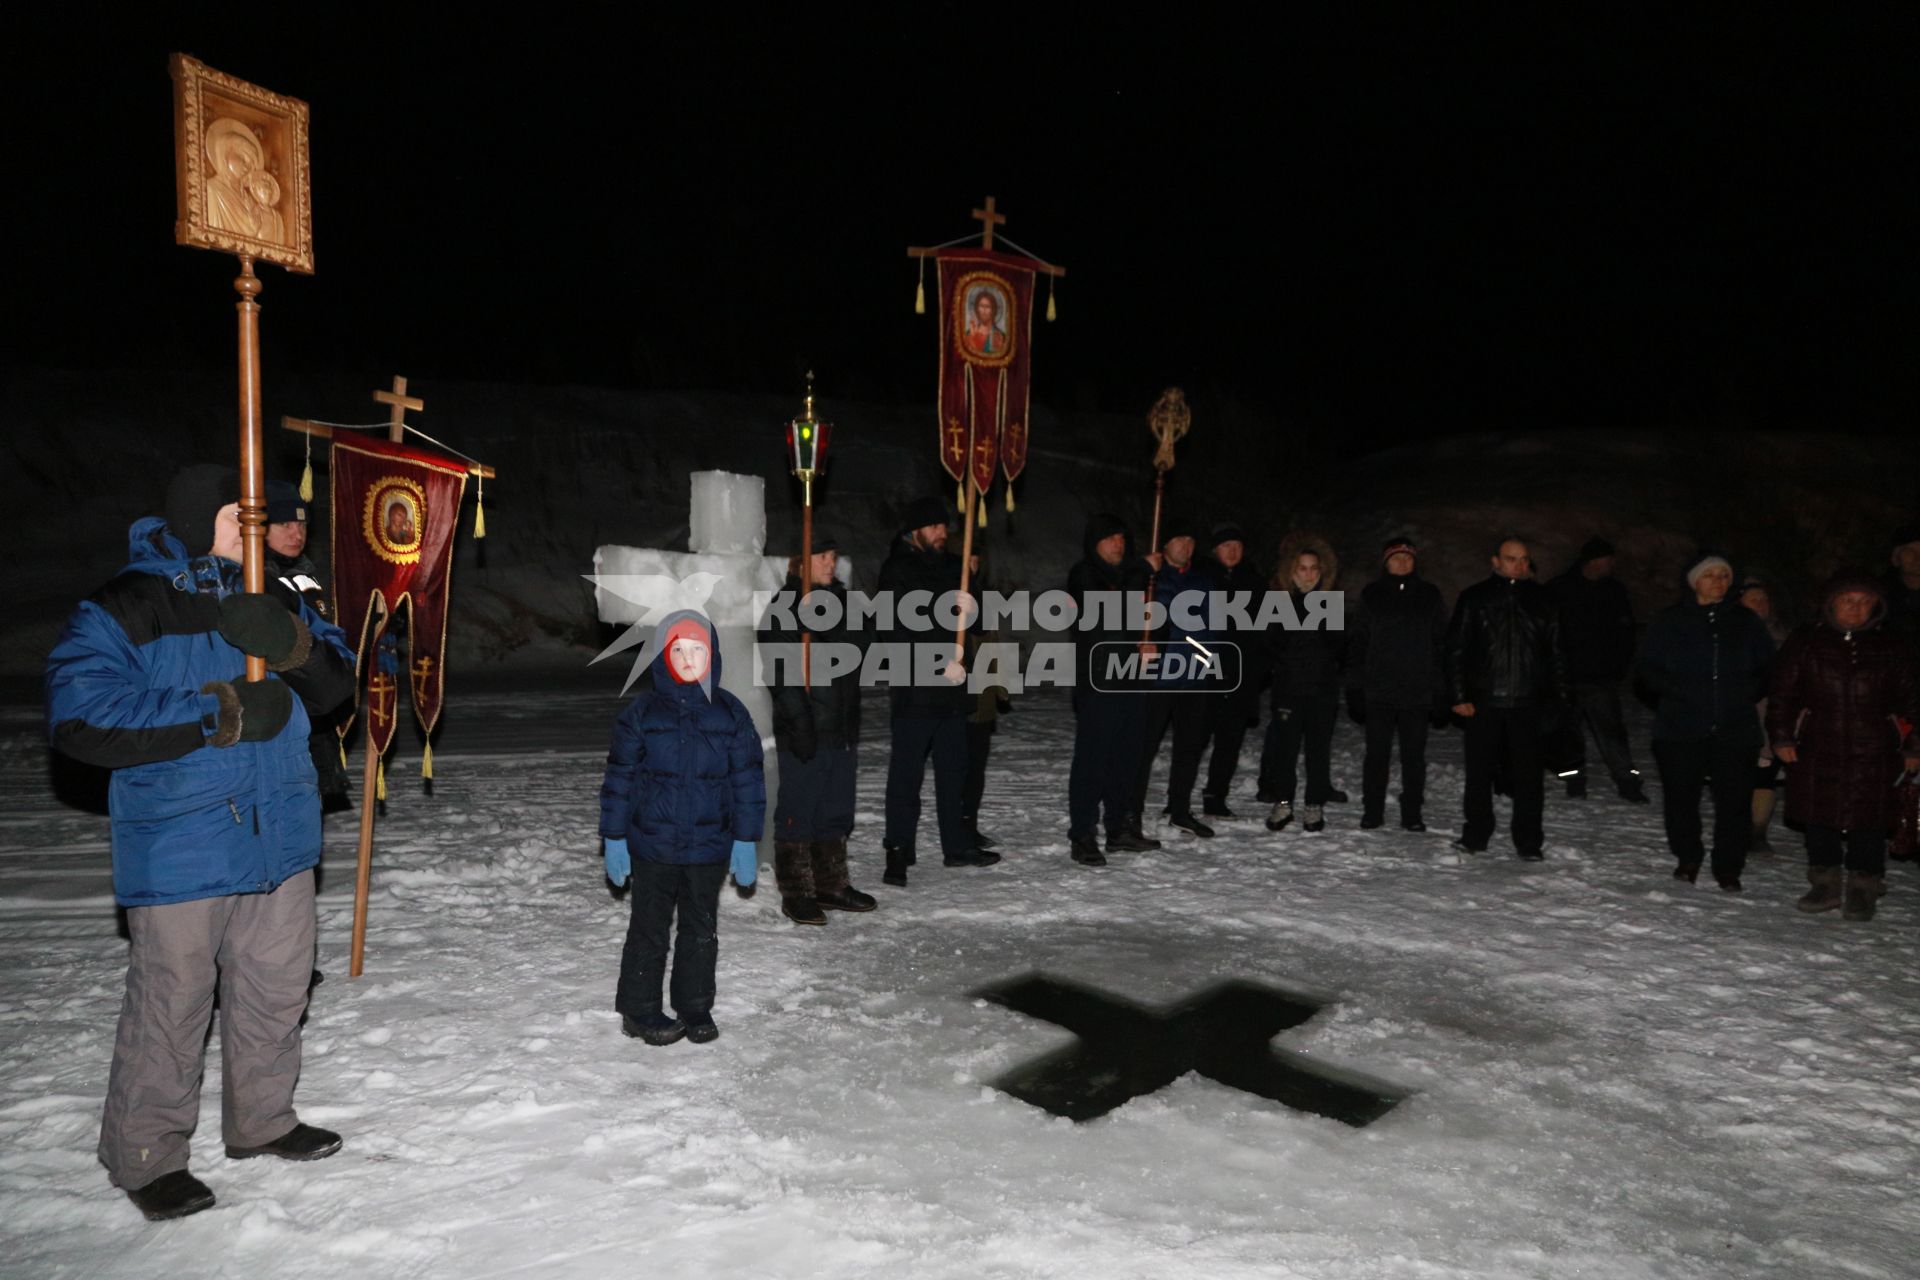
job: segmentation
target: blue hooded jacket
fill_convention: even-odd
[[[147,517],[131,525],[129,566],[75,610],[47,661],[46,702],[50,740],[65,755],[113,770],[109,795],[115,896],[122,906],[136,907],[271,890],[318,863],[321,841],[316,779],[308,747],[308,707],[323,712],[351,693],[353,658],[343,633],[302,603],[297,608],[314,641],[304,665],[279,675],[297,695],[288,722],[273,739],[209,746],[219,719],[218,699],[200,690],[211,681],[243,681],[246,657],[218,632],[219,602],[239,588],[239,565],[210,555],[191,560],[161,518]]]
[[[684,609],[665,618],[654,633],[663,642],[673,624],[686,618],[697,621],[709,635],[711,668],[703,681],[682,685],[668,671],[665,647],[653,657],[643,688],[617,718],[601,793],[600,835],[625,839],[633,858],[660,863],[691,864],[727,862],[734,840],[756,842],[762,834],[766,804],[761,740],[748,712],[735,696],[720,687],[721,656],[712,624],[700,613]]]

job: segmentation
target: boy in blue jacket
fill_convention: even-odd
[[[308,743],[309,713],[324,714],[351,695],[353,660],[344,635],[297,598],[241,593],[237,475],[230,469],[204,465],[184,470],[169,490],[166,519],[143,517],[130,528],[130,564],[76,609],[46,663],[47,716],[53,745],[71,757],[111,770],[113,890],[127,914],[131,953],[98,1150],[111,1178],[151,1220],[179,1217],[212,1207],[215,1195],[188,1170],[189,1140],[197,1124],[203,1059],[217,991],[223,1065],[222,1125],[228,1158],[319,1159],[341,1149],[341,1135],[299,1122],[292,1103],[301,1060],[301,1028],[315,951],[314,869],[321,850],[320,807]],[[244,679],[248,655],[264,658],[270,674],[260,683]]]
[[[606,876],[617,886],[633,881],[630,918],[616,998],[624,1032],[653,1045],[668,1045],[684,1037],[701,1044],[719,1035],[712,1014],[716,983],[718,898],[730,863],[739,886],[752,886],[757,874],[755,843],[762,832],[766,806],[761,739],[744,705],[720,686],[720,655],[712,623],[695,610],[670,614],[656,630],[657,650],[640,691],[617,718],[600,798]],[[675,915],[679,920],[670,983],[672,1017],[662,1011],[662,985]]]

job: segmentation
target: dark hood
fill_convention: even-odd
[[[1832,610],[1835,601],[1840,594],[1852,591],[1863,591],[1873,596],[1875,603],[1867,622],[1854,631],[1865,631],[1877,626],[1887,617],[1888,601],[1883,583],[1865,574],[1848,572],[1840,574],[1830,580],[1822,590],[1819,615],[1823,624],[1836,630],[1843,630],[1834,620]]]
[[[654,631],[651,643],[657,647],[648,669],[656,692],[692,697],[696,689],[711,702],[714,688],[720,684],[722,669],[722,657],[716,630],[706,615],[695,609],[680,609],[671,613],[661,620]],[[701,625],[707,633],[710,652],[710,665],[707,674],[695,685],[681,685],[667,668],[666,638],[674,624],[685,619],[692,619]]]
[[[1135,548],[1130,531],[1124,521],[1110,513],[1095,513],[1087,522],[1083,539],[1083,554],[1086,560],[1096,565],[1105,563],[1098,555],[1097,544],[1116,533],[1124,535],[1126,539],[1122,560],[1123,565],[1135,558]]]

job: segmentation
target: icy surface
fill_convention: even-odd
[[[766,546],[766,483],[763,477],[716,470],[696,471],[691,475],[691,494],[689,548],[696,553],[762,554]]]
[[[622,1037],[610,1004],[627,907],[605,888],[595,845],[595,798],[620,675],[600,667],[527,685],[453,687],[430,800],[397,767],[376,863],[366,977],[347,979],[353,823],[329,818],[320,964],[299,1098],[303,1118],[345,1132],[346,1151],[319,1164],[228,1163],[219,1152],[217,1043],[193,1165],[221,1197],[217,1209],[177,1224],[147,1225],[109,1185],[92,1154],[126,955],[109,893],[106,818],[57,800],[33,706],[0,708],[0,1269],[10,1276],[668,1276],[1322,1278],[1914,1277],[1920,1144],[1920,998],[1911,871],[1897,867],[1879,918],[1868,926],[1796,914],[1797,857],[1756,860],[1740,897],[1671,881],[1654,808],[1549,797],[1547,862],[1521,865],[1503,842],[1467,861],[1447,852],[1461,781],[1458,735],[1436,736],[1429,834],[1358,833],[1356,806],[1333,807],[1325,835],[1263,832],[1247,773],[1220,835],[1085,871],[1067,860],[1062,809],[1072,728],[1064,697],[1027,696],[997,734],[984,822],[1008,855],[994,870],[948,870],[923,855],[906,891],[878,884],[885,702],[869,703],[854,882],[881,897],[880,911],[804,930],[781,918],[768,867],[756,898],[723,892],[717,1044],[653,1049]],[[1159,1005],[1236,976],[1312,993],[1330,1006],[1275,1044],[1396,1083],[1414,1095],[1373,1126],[1356,1131],[1193,1076],[1079,1126],[997,1093],[987,1082],[1066,1041],[1059,1029],[967,995],[984,985],[1035,971]],[[1358,794],[1358,735],[1342,725],[1335,776]]]

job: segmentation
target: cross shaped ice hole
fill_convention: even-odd
[[[1158,1091],[1189,1071],[1292,1107],[1360,1128],[1385,1115],[1407,1095],[1384,1084],[1270,1047],[1277,1033],[1306,1022],[1324,1006],[1311,1000],[1244,981],[1229,981],[1201,992],[1160,1013],[1100,991],[1037,974],[977,991],[974,995],[1075,1032],[1078,1042],[1015,1068],[992,1083],[1003,1092],[1076,1122],[1094,1119],[1135,1098]]]

